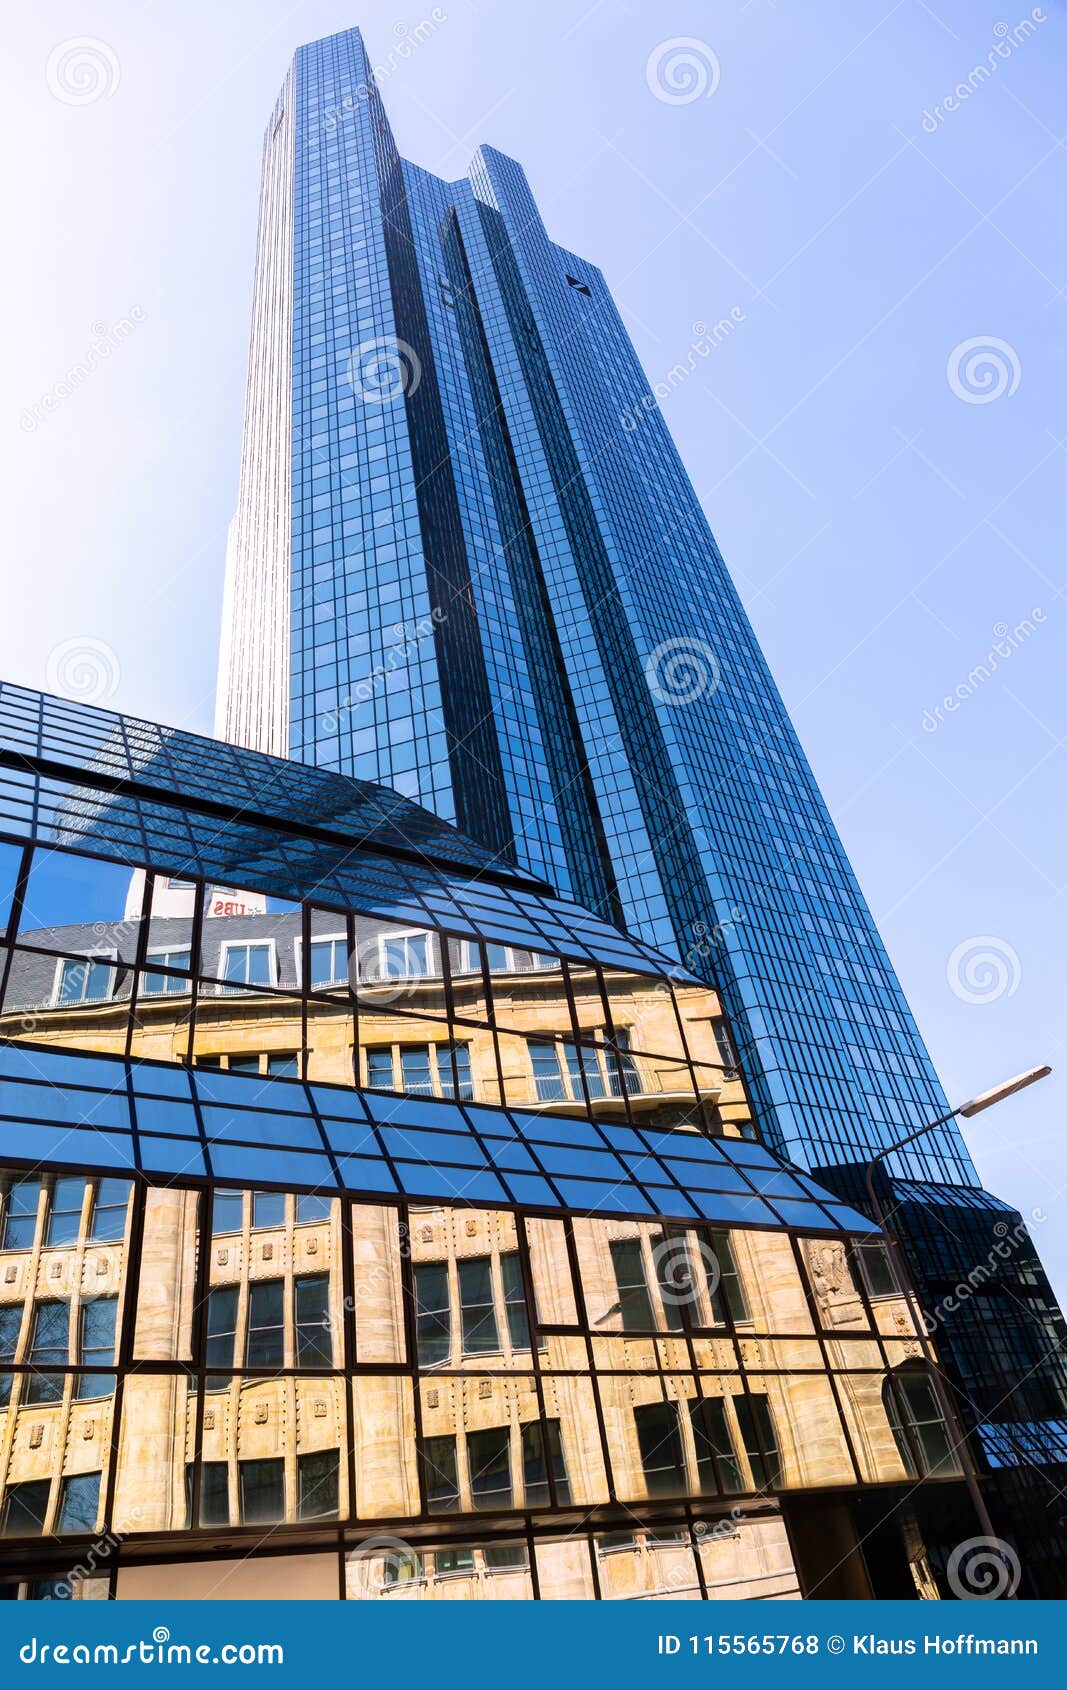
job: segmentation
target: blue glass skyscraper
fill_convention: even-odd
[[[218,732],[240,743],[397,787],[510,861],[716,979],[761,1134],[796,1164],[849,1177],[877,1152],[948,1108],[929,1057],[757,641],[599,269],[551,241],[519,164],[483,146],[464,180],[448,183],[399,158],[360,35],[354,29],[300,49],[267,130],[242,477],[229,557]],[[904,1230],[921,1258],[931,1215],[964,1212],[991,1230],[1005,1208],[983,1192],[960,1135],[948,1125],[889,1163]],[[1033,1421],[1067,1414],[1058,1312],[1050,1325],[1017,1285],[1002,1308],[960,1319],[1003,1322],[996,1378],[1013,1391],[1013,1324],[1052,1339],[1043,1408],[993,1392],[975,1421]],[[959,1374],[967,1391],[994,1377],[978,1336]],[[980,1245],[972,1238],[940,1271],[951,1277]]]

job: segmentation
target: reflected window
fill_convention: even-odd
[[[400,1046],[400,1058],[403,1090],[410,1095],[433,1095],[434,1089],[430,1064],[430,1050],[428,1045]]]
[[[508,1508],[512,1507],[512,1486],[510,1456],[510,1427],[483,1428],[467,1434],[467,1447],[473,1508],[481,1511]]]
[[[717,1323],[726,1324],[726,1311],[735,1322],[744,1322],[750,1319],[747,1303],[730,1236],[727,1231],[713,1230],[711,1234],[711,1243],[718,1269],[718,1284],[712,1287],[712,1305],[714,1317]],[[709,1285],[716,1276],[712,1272],[709,1276]]]
[[[735,1494],[744,1491],[745,1486],[740,1464],[731,1438],[725,1403],[722,1398],[715,1397],[691,1402],[689,1408],[696,1453],[700,1492],[708,1494],[721,1490],[727,1494]]]
[[[420,1263],[415,1266],[414,1275],[416,1310],[416,1328],[418,1361],[420,1366],[432,1366],[448,1361],[451,1348],[451,1321],[448,1271],[445,1263]]]
[[[434,1552],[434,1575],[440,1577],[473,1572],[475,1565],[474,1548],[463,1547],[450,1549],[439,1549]]]
[[[669,1402],[655,1402],[634,1407],[634,1415],[643,1471],[649,1496],[672,1496],[684,1494],[687,1488],[677,1404]]]
[[[239,1463],[239,1488],[241,1519],[244,1524],[275,1523],[284,1519],[284,1461],[280,1459],[243,1461]]]
[[[459,1494],[456,1440],[454,1436],[435,1436],[425,1439],[423,1449],[428,1511],[432,1513],[456,1512],[459,1508]]]
[[[266,1070],[269,1076],[293,1079],[299,1079],[299,1054],[295,1052],[289,1053],[269,1053],[266,1060]]]
[[[392,979],[422,978],[432,973],[432,936],[426,932],[410,932],[412,933],[383,935],[379,939],[379,978]]]
[[[80,1177],[59,1177],[55,1181],[50,1198],[45,1240],[46,1247],[62,1247],[76,1242],[80,1232],[83,1202],[87,1181]]]
[[[32,1336],[27,1360],[32,1368],[39,1369],[62,1369],[67,1365],[69,1349],[70,1305],[67,1301],[38,1302],[34,1312]],[[63,1396],[64,1378],[61,1372],[35,1372],[27,1382],[26,1401],[37,1404],[60,1402]]]
[[[336,1518],[339,1508],[339,1450],[331,1449],[298,1455],[297,1470],[298,1500],[297,1512],[300,1519]]]
[[[329,1367],[333,1365],[333,1351],[329,1312],[329,1280],[327,1275],[315,1275],[297,1278],[294,1285],[295,1313],[296,1362],[297,1367]]]
[[[201,1476],[199,1524],[203,1526],[229,1525],[230,1521],[229,1482],[229,1467],[226,1461],[206,1461],[201,1464]],[[189,1514],[192,1518],[192,1479],[194,1470],[192,1465],[188,1468],[189,1494]]]
[[[491,1257],[460,1259],[458,1266],[459,1295],[461,1312],[463,1349],[464,1354],[495,1352],[501,1349],[493,1296]]]
[[[221,989],[233,991],[242,988],[268,987],[275,983],[276,975],[274,948],[272,942],[240,943],[229,941],[223,944],[222,976],[227,985]]]
[[[251,1368],[282,1367],[284,1359],[284,1281],[280,1280],[254,1281],[249,1288],[247,1348],[247,1365]]]
[[[735,1396],[733,1402],[743,1446],[749,1462],[755,1488],[759,1490],[773,1489],[781,1484],[782,1474],[777,1432],[766,1394],[754,1393]]]
[[[617,1029],[614,1038],[615,1054],[608,1056],[607,1063],[611,1094],[615,1096],[639,1094],[643,1088],[636,1062],[630,1046],[630,1032],[626,1029]]]
[[[605,1095],[604,1079],[599,1065],[597,1052],[568,1042],[564,1045],[570,1082],[570,1096],[579,1102],[584,1096],[582,1084],[583,1075],[590,1098],[599,1098]]]
[[[548,1480],[548,1468],[550,1463],[555,1486],[557,1504],[564,1506],[571,1502],[569,1479],[564,1456],[560,1422],[557,1418],[543,1421],[528,1422],[522,1426],[521,1435],[525,1501],[527,1507],[546,1507],[550,1505],[550,1492]]]
[[[243,1222],[243,1194],[239,1191],[224,1190],[216,1188],[211,1196],[211,1229],[213,1235],[242,1231]]]
[[[902,1371],[887,1378],[883,1387],[883,1400],[902,1462],[911,1477],[931,1477],[957,1474],[961,1469],[932,1383],[924,1368],[908,1372]]]
[[[252,1193],[252,1217],[251,1222],[253,1229],[274,1228],[283,1226],[285,1221],[285,1193],[270,1191],[257,1191]]]
[[[157,964],[157,969],[146,969],[141,976],[140,992],[142,996],[177,995],[188,993],[190,986],[189,982],[157,971],[161,969],[170,969],[188,972],[191,964],[191,950],[187,947],[154,949],[148,951],[148,958]]]
[[[852,1247],[853,1260],[858,1269],[861,1280],[871,1298],[900,1295],[900,1290],[886,1245],[879,1240],[855,1241]]]
[[[296,1196],[295,1205],[295,1219],[298,1224],[330,1221],[332,1214],[332,1200],[328,1195],[319,1193],[303,1193]]]
[[[80,1364],[87,1368],[110,1368],[114,1366],[117,1310],[118,1300],[116,1296],[94,1298],[82,1304],[80,1314]],[[76,1392],[80,1400],[110,1395],[114,1389],[114,1376],[108,1373],[90,1372],[78,1377]]]
[[[474,1099],[474,1094],[470,1049],[470,1044],[462,1042],[449,1045],[437,1045],[436,1050],[440,1086],[443,1094],[452,1096],[461,1101]]]
[[[367,1084],[370,1089],[393,1090],[394,1084],[392,1047],[386,1047],[366,1050]]]
[[[548,1042],[530,1040],[527,1045],[532,1065],[535,1094],[539,1101],[561,1101],[566,1099],[568,1094],[564,1085],[556,1044]]]
[[[660,1234],[651,1240],[653,1261],[655,1265],[660,1297],[667,1328],[673,1331],[684,1330],[683,1306],[689,1310],[690,1318],[695,1324],[699,1324],[692,1260],[687,1242],[683,1237],[672,1237]]]
[[[713,1017],[711,1023],[713,1035],[715,1040],[718,1057],[724,1071],[724,1079],[734,1077],[738,1067],[737,1057],[730,1030],[724,1017]]]
[[[312,990],[348,984],[348,958],[347,941],[344,934],[325,938],[312,938],[309,949],[309,985]]]
[[[111,995],[115,959],[113,955],[101,957],[62,960],[58,966],[54,991],[55,1005],[64,1006],[107,1000]]]
[[[501,1253],[500,1264],[504,1295],[505,1309],[511,1346],[515,1350],[531,1348],[530,1333],[521,1265],[518,1251]]]
[[[4,1494],[0,1510],[0,1535],[15,1537],[38,1535],[43,1532],[49,1503],[50,1480],[23,1481],[10,1486]]]
[[[615,1276],[621,1325],[624,1330],[639,1330],[646,1331],[656,1329],[645,1270],[640,1239],[613,1239],[610,1244],[610,1253]]]
[[[95,1531],[99,1509],[100,1471],[66,1477],[62,1482],[57,1527],[58,1532],[89,1533]]]
[[[0,1231],[0,1249],[7,1251],[31,1248],[34,1240],[41,1182],[37,1179],[15,1180],[7,1190],[3,1200],[3,1222]]]
[[[261,1071],[261,1062],[259,1054],[234,1054],[229,1057],[228,1066],[228,1072],[250,1075],[259,1075]]]
[[[23,1303],[0,1305],[0,1368],[15,1361],[16,1357],[23,1316]],[[11,1374],[0,1371],[0,1407],[6,1406],[10,1399],[12,1378]]]
[[[121,1241],[124,1237],[128,1204],[131,1187],[128,1181],[112,1178],[103,1178],[96,1182],[92,1193],[91,1214],[89,1237],[91,1242],[97,1243]]]
[[[219,1286],[209,1290],[208,1299],[205,1361],[209,1369],[232,1369],[235,1359],[238,1290],[237,1286]],[[225,1375],[218,1379],[208,1378],[208,1388],[223,1388],[229,1382]]]

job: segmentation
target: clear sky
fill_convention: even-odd
[[[1060,1292],[1067,1290],[1067,1054],[1064,1007],[1064,523],[1067,284],[1067,155],[1062,138],[1067,26],[1062,0],[1031,9],[1020,0],[724,0],[716,4],[486,0],[364,0],[188,0],[181,6],[84,2],[23,8],[10,19],[3,63],[10,254],[2,276],[6,377],[5,524],[10,551],[0,636],[0,674],[210,732],[226,529],[236,494],[262,130],[295,46],[355,23],[363,27],[401,150],[438,174],[459,175],[483,139],[523,161],[554,237],[604,268],[759,633],[948,1089],[957,1100],[1039,1059],[1059,1066],[1053,1080],[974,1122],[967,1138],[987,1184],[1023,1209]]]

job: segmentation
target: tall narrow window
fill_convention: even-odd
[[[309,983],[312,990],[346,984],[348,977],[347,941],[342,937],[311,940],[309,956]]]
[[[46,1247],[62,1247],[76,1242],[79,1235],[86,1182],[83,1177],[56,1177],[50,1199],[45,1240]]]
[[[327,1275],[315,1275],[297,1278],[294,1285],[295,1309],[296,1364],[299,1367],[329,1367],[333,1365],[333,1350],[329,1308],[329,1279]]]
[[[711,1024],[720,1062],[724,1071],[724,1077],[731,1077],[735,1074],[738,1064],[731,1033],[724,1017],[713,1017]]]
[[[619,1096],[623,1094],[636,1095],[642,1091],[642,1084],[636,1062],[630,1046],[630,1033],[628,1029],[617,1029],[615,1035],[615,1054],[607,1053],[607,1062],[612,1096]]]
[[[766,1394],[754,1393],[748,1396],[738,1394],[733,1400],[742,1441],[752,1472],[755,1488],[759,1490],[774,1489],[780,1485],[782,1473],[776,1428]]]
[[[852,1257],[869,1296],[873,1298],[900,1295],[900,1290],[886,1246],[878,1241],[855,1241],[852,1246]]]
[[[713,1314],[717,1323],[726,1324],[726,1310],[735,1322],[744,1322],[750,1319],[749,1312],[729,1233],[721,1230],[713,1230],[711,1234],[712,1247],[718,1267],[718,1285],[712,1288],[712,1300]]]
[[[451,1348],[451,1322],[447,1265],[441,1263],[420,1263],[415,1266],[414,1273],[418,1362],[423,1367],[438,1365],[449,1360]]]
[[[221,1286],[210,1289],[208,1296],[205,1361],[208,1368],[226,1370],[221,1378],[208,1377],[207,1384],[208,1389],[222,1388],[228,1384],[228,1375],[235,1362],[236,1325],[238,1292],[237,1286]]]
[[[0,1230],[0,1249],[7,1251],[31,1248],[35,1236],[40,1186],[39,1179],[15,1180],[5,1193],[3,1211],[3,1224]]]
[[[617,1286],[621,1324],[624,1330],[655,1330],[655,1324],[640,1243],[638,1239],[611,1240],[610,1251]]]
[[[116,1322],[118,1301],[116,1296],[93,1298],[81,1305],[80,1358],[81,1366],[91,1368],[112,1368],[115,1361]],[[76,1388],[78,1398],[83,1399],[107,1396],[113,1393],[115,1386],[114,1374],[91,1372],[79,1376]]]
[[[567,1042],[564,1046],[570,1080],[570,1096],[581,1102],[584,1096],[582,1085],[583,1074],[590,1099],[604,1097],[605,1089],[596,1051]]]
[[[455,1043],[451,1045],[441,1044],[436,1047],[439,1077],[442,1091],[461,1100],[472,1100],[474,1096],[470,1050],[469,1043]],[[453,1073],[453,1058],[455,1066]]]
[[[90,1533],[96,1530],[99,1507],[99,1496],[101,1475],[98,1471],[66,1477],[62,1482],[57,1531],[71,1533]]]
[[[244,1200],[242,1192],[216,1188],[211,1195],[211,1229],[213,1235],[241,1231],[243,1222],[243,1208]]]
[[[458,1273],[464,1355],[500,1351],[500,1344],[493,1293],[490,1257],[478,1257],[458,1261]]]
[[[459,1507],[459,1495],[456,1440],[454,1436],[436,1436],[425,1439],[423,1449],[428,1511],[432,1513],[457,1512]]]
[[[500,1253],[500,1264],[508,1328],[511,1345],[514,1350],[530,1349],[530,1335],[523,1279],[518,1251]]]
[[[473,1508],[482,1511],[510,1508],[512,1504],[512,1486],[510,1460],[510,1429],[506,1427],[482,1429],[468,1433],[467,1446]]]
[[[649,1497],[683,1495],[687,1487],[677,1405],[672,1402],[656,1402],[634,1407],[634,1414],[641,1459]]]
[[[668,1330],[679,1331],[684,1329],[683,1307],[688,1310],[692,1321],[699,1325],[699,1315],[695,1300],[692,1259],[686,1237],[661,1234],[652,1240],[652,1254],[656,1269],[662,1307]]]
[[[428,1045],[401,1046],[400,1055],[403,1090],[410,1095],[433,1095],[434,1089],[430,1061],[430,1050]]]
[[[247,1366],[257,1368],[282,1367],[284,1360],[284,1282],[280,1280],[253,1281],[249,1289]]]
[[[715,1397],[691,1402],[689,1408],[696,1452],[700,1490],[707,1495],[721,1490],[727,1494],[737,1494],[745,1489],[742,1472],[730,1435],[725,1406],[722,1398]]]
[[[94,1243],[121,1241],[124,1237],[131,1182],[120,1179],[107,1177],[97,1181],[93,1190],[89,1234],[90,1241]]]
[[[239,1487],[242,1524],[279,1523],[284,1517],[284,1461],[280,1459],[247,1460],[239,1463]]]
[[[550,1465],[555,1487],[557,1504],[561,1506],[569,1504],[571,1499],[569,1480],[563,1450],[560,1421],[555,1419],[525,1423],[522,1427],[522,1447],[525,1499],[527,1508],[550,1506],[548,1471]]]
[[[10,1402],[12,1375],[4,1370],[5,1366],[13,1362],[16,1357],[23,1315],[23,1307],[22,1303],[0,1305],[0,1407],[4,1407]]]
[[[297,1468],[298,1495],[297,1510],[299,1519],[321,1519],[336,1518],[339,1508],[339,1452],[336,1448],[298,1455]]]
[[[203,1526],[230,1525],[229,1466],[226,1461],[204,1461],[201,1466],[201,1481],[199,1523]]]
[[[28,1358],[29,1364],[36,1369],[64,1369],[69,1361],[70,1303],[63,1301],[39,1302],[35,1308],[33,1329]],[[25,1398],[28,1402],[39,1404],[62,1401],[64,1385],[63,1372],[35,1372],[28,1380]]]

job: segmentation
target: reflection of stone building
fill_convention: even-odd
[[[80,797],[51,812],[56,706],[17,695],[36,723],[20,751],[15,799],[0,785],[0,1577],[7,1594],[561,1598],[934,1594],[923,1545],[958,1541],[959,1469],[908,1310],[868,1221],[754,1140],[715,990],[386,793],[94,712],[80,712],[64,768]],[[37,782],[32,828],[23,803],[27,782]]]

